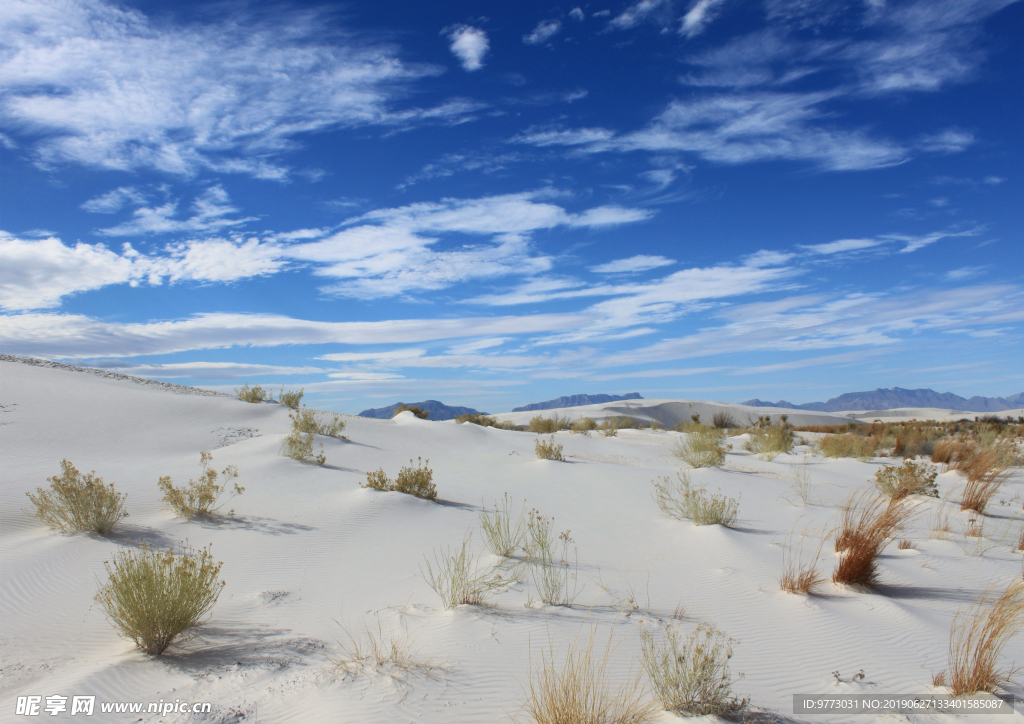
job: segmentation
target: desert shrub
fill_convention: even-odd
[[[249,403],[260,403],[270,399],[270,392],[265,390],[259,385],[251,387],[246,383],[242,388],[236,388],[235,393],[238,398]]]
[[[932,456],[932,462],[953,465],[969,460],[977,451],[977,442],[972,439],[960,437],[940,441],[935,445]]]
[[[410,458],[410,465],[402,467],[395,480],[391,480],[382,468],[377,471],[368,473],[367,480],[361,487],[387,492],[400,492],[433,501],[437,498],[436,487],[432,480],[433,472],[428,466],[429,461],[418,457],[416,467],[411,466],[413,462]]]
[[[832,582],[869,588],[877,584],[878,558],[886,545],[905,530],[914,512],[907,498],[886,500],[863,493],[850,499],[845,505],[835,543],[835,550],[843,554],[837,563],[832,576]]]
[[[638,676],[632,677],[624,684],[615,689],[607,672],[612,652],[610,642],[601,658],[594,656],[594,637],[592,634],[585,649],[569,648],[562,663],[556,663],[553,652],[545,653],[540,666],[531,674],[524,710],[534,724],[647,724],[654,721],[655,711],[652,705],[644,702]]]
[[[824,456],[834,458],[851,457],[863,460],[873,457],[880,444],[880,438],[875,436],[866,436],[853,433],[846,433],[842,434],[827,434],[819,441],[819,450]]]
[[[564,461],[563,452],[563,446],[554,442],[553,435],[547,443],[539,439],[535,440],[535,450],[536,456],[540,459],[560,461]]]
[[[468,423],[486,427],[491,427],[497,425],[497,421],[494,417],[482,414],[465,413],[467,414],[459,415],[454,418],[457,424],[463,424]]]
[[[715,412],[712,418],[712,426],[718,429],[730,429],[739,427],[739,426],[734,417],[729,413],[724,411]]]
[[[664,426],[656,420],[652,419],[649,424],[649,429],[654,430],[663,430]]]
[[[724,433],[717,429],[701,425],[699,428],[685,434],[672,448],[673,454],[695,468],[706,467],[717,467],[723,465],[725,461]]]
[[[34,515],[51,528],[65,532],[83,531],[96,533],[102,536],[107,536],[121,520],[129,515],[124,506],[127,494],[117,493],[114,484],[104,484],[102,479],[95,476],[95,471],[82,475],[71,462],[65,459],[61,462],[62,474],[47,479],[51,489],[38,488],[35,494],[25,493],[35,506]]]
[[[163,500],[178,514],[190,520],[196,517],[211,517],[232,499],[246,490],[235,481],[233,488],[228,484],[238,477],[237,468],[232,465],[227,467],[219,474],[211,466],[212,454],[203,450],[200,463],[202,472],[198,480],[190,480],[187,487],[176,488],[169,476],[161,477],[157,483],[164,495]],[[224,483],[217,483],[222,475]],[[220,500],[227,493],[227,498]],[[229,514],[234,515],[234,509]]]
[[[286,391],[282,388],[279,393],[278,399],[280,403],[294,410],[299,410],[301,401],[304,395],[304,388],[297,391]]]
[[[321,466],[326,463],[326,457],[323,451],[323,445],[319,445],[320,453],[314,453],[315,433],[306,433],[294,431],[284,438],[282,446],[282,454],[291,458],[304,462],[311,462]]]
[[[113,561],[104,563],[109,579],[96,595],[96,599],[121,635],[133,641],[149,655],[160,655],[180,635],[199,624],[216,602],[225,583],[218,579],[222,564],[214,561],[209,549],[194,550],[183,543],[176,554],[173,548],[161,553],[144,544],[138,548],[120,551]]]
[[[571,431],[575,434],[585,434],[598,428],[598,424],[593,418],[587,417],[582,417],[572,423],[570,426]]]
[[[958,612],[951,625],[948,661],[948,670],[936,676],[936,680],[949,686],[955,696],[968,695],[981,691],[992,691],[1008,680],[1013,671],[999,670],[999,657],[1004,646],[1024,626],[1024,581],[1017,579],[999,596],[988,594],[966,612]]]
[[[393,418],[402,412],[407,411],[411,412],[419,419],[429,419],[429,412],[418,406],[414,405],[408,406],[401,402],[398,407],[393,411],[392,416]]]
[[[444,608],[449,610],[461,604],[480,605],[488,598],[505,590],[515,582],[514,577],[505,577],[502,566],[484,564],[469,551],[471,538],[467,535],[459,548],[453,549],[449,547],[442,552],[434,551],[434,564],[425,558],[426,569],[421,571],[428,585],[441,597]]]
[[[732,690],[733,681],[727,664],[733,655],[734,641],[708,623],[701,623],[691,635],[685,637],[674,627],[666,628],[664,641],[659,644],[648,630],[641,630],[643,664],[659,702],[667,711],[688,716],[721,716],[740,712],[748,707],[749,699],[734,697]]]
[[[939,498],[938,489],[935,483],[938,474],[935,467],[924,462],[916,463],[907,459],[901,466],[886,466],[875,472],[875,486],[884,495],[891,499],[897,499],[916,494]]]
[[[673,481],[664,476],[653,481],[655,501],[663,513],[675,518],[692,520],[696,526],[717,524],[729,527],[735,524],[738,518],[739,500],[720,494],[710,494],[703,488],[693,488],[686,472],[677,473],[677,481]]]
[[[531,433],[548,434],[571,428],[571,422],[568,417],[561,417],[555,414],[549,418],[538,415],[529,420],[528,429]]]
[[[613,419],[609,420],[604,420],[599,424],[597,429],[601,431],[602,435],[606,437],[617,437],[618,428]]]
[[[339,437],[346,427],[346,423],[341,415],[328,413],[319,413],[306,407],[289,414],[292,421],[293,432],[323,435],[333,437]]]
[[[495,555],[508,558],[513,556],[518,549],[522,547],[527,533],[525,513],[522,509],[513,523],[511,499],[506,492],[502,502],[496,502],[494,510],[482,509],[479,519],[488,549]]]
[[[780,454],[790,452],[794,446],[795,442],[791,429],[780,426],[770,426],[766,427],[753,429],[750,434],[750,439],[744,444],[744,448],[759,455],[768,460],[772,460]]]

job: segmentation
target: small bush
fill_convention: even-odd
[[[949,685],[954,696],[969,695],[981,691],[992,691],[1008,680],[1012,672],[999,669],[999,658],[1002,650],[1008,641],[1019,632],[1024,622],[1024,581],[1017,579],[1000,596],[987,595],[965,613],[958,612],[951,625],[948,665],[948,670],[935,678]]]
[[[664,642],[659,645],[649,631],[641,630],[643,663],[659,702],[667,711],[688,716],[721,716],[739,712],[747,708],[750,699],[735,697],[732,692],[733,681],[727,664],[733,655],[734,642],[710,624],[702,622],[690,636],[684,637],[674,628],[667,628]]]
[[[875,485],[882,494],[891,499],[898,499],[917,494],[938,498],[938,489],[935,483],[938,474],[935,467],[924,462],[916,463],[907,459],[901,467],[889,466],[879,469],[875,475]]]
[[[419,458],[416,467],[411,467],[413,462],[410,458],[410,465],[402,468],[395,480],[391,480],[382,468],[377,471],[368,473],[367,480],[361,487],[387,492],[398,492],[433,501],[437,498],[436,486],[432,481],[433,471],[428,467],[429,461]]]
[[[554,442],[553,435],[547,443],[539,439],[535,441],[535,451],[536,455],[539,459],[559,461],[564,461],[563,452],[563,446]]]
[[[101,478],[95,476],[95,472],[83,475],[66,459],[61,462],[62,474],[48,478],[50,489],[38,488],[35,494],[25,493],[36,508],[34,515],[51,528],[65,532],[93,532],[103,536],[107,536],[121,520],[129,515],[124,506],[127,495],[117,493],[114,484],[105,485]]]
[[[449,610],[459,605],[482,605],[486,599],[503,591],[516,582],[513,578],[505,578],[502,566],[482,564],[479,559],[470,553],[470,536],[467,535],[460,547],[454,550],[448,548],[442,553],[434,552],[434,565],[425,558],[426,571],[421,570],[429,586],[441,597],[444,608]]]
[[[457,416],[453,419],[459,424],[469,423],[484,427],[492,427],[505,430],[515,430],[519,429],[517,425],[510,421],[499,421],[495,418],[491,416],[480,414],[472,414],[468,413],[466,414]]]
[[[301,401],[304,395],[304,388],[297,391],[285,391],[282,387],[278,398],[280,403],[294,410],[299,410]]]
[[[323,445],[321,444],[319,453],[314,454],[314,433],[306,433],[294,431],[284,439],[282,447],[282,454],[291,458],[304,462],[311,462],[321,466],[326,463],[326,457],[323,451]]]
[[[228,483],[238,477],[237,468],[233,465],[225,468],[219,475],[210,465],[212,458],[212,453],[204,451],[200,453],[202,473],[197,480],[190,480],[187,487],[176,488],[169,476],[161,477],[157,483],[164,495],[163,500],[178,514],[190,520],[196,517],[211,517],[230,500],[243,493],[245,489],[236,482],[232,489]],[[224,480],[223,484],[218,484],[218,476],[223,476]],[[228,497],[221,502],[221,498],[226,492]],[[234,515],[234,510],[230,510],[230,515]]]
[[[402,412],[407,411],[411,412],[419,419],[429,419],[429,412],[415,405],[407,406],[403,403],[400,403],[398,407],[393,411],[392,417],[396,416]]]
[[[503,502],[496,502],[494,511],[485,509],[481,512],[479,519],[488,549],[495,555],[507,558],[512,557],[518,549],[522,547],[527,532],[525,511],[521,510],[517,519],[513,523],[511,500],[506,492]]]
[[[571,423],[568,417],[561,417],[556,414],[549,418],[546,418],[540,415],[533,417],[529,422],[528,429],[530,432],[542,434],[550,434],[562,430],[571,428]]]
[[[241,388],[236,388],[235,393],[238,398],[249,403],[260,403],[270,399],[270,392],[265,390],[260,386],[250,387],[247,383]]]
[[[121,635],[135,642],[142,650],[151,655],[160,655],[177,637],[197,625],[216,602],[225,583],[218,578],[223,563],[215,563],[209,549],[195,551],[183,543],[177,554],[172,549],[161,553],[144,544],[139,548],[119,552],[113,562],[104,562],[110,580],[96,594],[96,599]]]
[[[705,426],[700,426],[699,428],[685,434],[672,449],[672,453],[689,464],[692,468],[711,467],[717,467],[723,465],[725,461],[724,434],[719,430]]]
[[[721,495],[708,494],[705,488],[692,488],[686,472],[677,473],[677,482],[673,482],[666,476],[652,481],[655,488],[654,498],[662,512],[672,517],[692,520],[696,526],[717,524],[729,527],[735,524],[738,518],[739,500]]]
[[[885,546],[904,531],[914,512],[907,498],[887,500],[864,493],[851,499],[845,505],[835,544],[835,551],[843,553],[833,572],[832,582],[869,588],[877,584],[877,573],[878,558]]]
[[[315,434],[333,437],[340,437],[347,425],[341,415],[328,413],[320,413],[306,408],[289,414],[292,421],[293,432]]]
[[[819,450],[824,456],[832,458],[852,457],[857,459],[866,460],[873,457],[880,444],[880,438],[873,436],[865,436],[852,433],[828,434],[819,441]]]
[[[750,439],[744,444],[744,448],[760,455],[763,459],[772,460],[780,454],[790,452],[796,443],[791,428],[779,426],[769,426],[752,430]]]
[[[587,417],[582,417],[571,424],[570,428],[574,434],[586,434],[597,429],[598,429],[598,424],[593,418]]]
[[[714,414],[712,418],[712,426],[718,429],[730,429],[739,427],[739,426],[734,417],[729,413],[724,411],[719,411]]]

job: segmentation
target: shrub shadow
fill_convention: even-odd
[[[179,542],[178,538],[172,538],[157,530],[146,527],[127,525],[122,523],[107,536],[102,538],[126,547],[138,547],[142,542],[156,549],[175,548]]]
[[[327,648],[326,642],[308,637],[289,637],[290,630],[221,625],[203,625],[198,627],[189,635],[173,644],[158,660],[166,666],[194,676],[201,676],[217,671],[242,671],[248,669],[284,669],[291,666],[309,663],[311,658],[322,658]]]
[[[210,527],[244,530],[249,530],[274,535],[291,535],[316,530],[316,527],[295,523],[288,523],[269,518],[265,518],[257,516],[214,516],[216,517],[197,518],[193,520],[205,528]]]

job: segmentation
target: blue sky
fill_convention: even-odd
[[[0,349],[217,389],[253,384],[305,388],[311,404],[343,412],[430,397],[494,412],[563,394],[638,391],[646,397],[811,401],[874,387],[928,387],[967,395],[1004,395],[1024,391],[1024,277],[1021,131],[1024,3],[1010,0],[714,0],[571,3],[248,3],[7,0],[0,9],[0,306]]]

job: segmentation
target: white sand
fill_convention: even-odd
[[[1002,418],[1010,417],[1015,418],[1024,414],[1024,409],[1019,408],[989,413],[983,413],[971,411],[953,410],[946,408],[898,408],[898,409],[855,411],[843,411],[835,414],[856,418],[864,422],[870,422],[877,419],[886,422],[894,422],[918,420],[953,421],[963,419],[971,421],[984,416],[992,415]]]
[[[919,515],[912,534],[917,550],[887,549],[881,564],[882,587],[871,594],[825,584],[819,597],[781,593],[777,583],[787,536],[832,527],[839,503],[884,463],[807,458],[818,504],[804,507],[788,503],[790,465],[804,460],[804,448],[768,463],[744,452],[738,439],[724,469],[691,471],[693,481],[741,498],[739,528],[703,527],[661,516],[651,497],[651,479],[680,469],[669,451],[677,433],[627,430],[612,438],[557,434],[570,462],[539,461],[533,454],[535,435],[400,417],[390,421],[348,418],[348,441],[323,438],[328,467],[308,466],[278,455],[289,422],[286,408],[190,395],[69,371],[0,361],[0,453],[4,465],[0,494],[2,663],[0,721],[36,721],[14,715],[17,695],[94,694],[102,701],[212,701],[215,716],[149,715],[43,716],[48,721],[386,722],[471,723],[504,721],[517,715],[531,667],[551,641],[558,649],[597,626],[599,642],[614,637],[613,670],[619,680],[637,662],[639,630],[665,627],[680,602],[686,607],[685,631],[708,620],[738,640],[732,669],[745,675],[734,688],[758,707],[790,720],[793,693],[929,693],[931,674],[945,667],[950,618],[992,585],[1004,586],[1021,574],[1021,558],[1005,543],[981,556],[965,555],[964,514],[952,513],[952,540],[928,540],[928,510]],[[534,592],[528,580],[483,608],[463,606],[447,613],[420,573],[424,556],[476,529],[480,502],[491,504],[505,492],[556,519],[557,530],[570,529],[578,552],[578,594],[574,608],[524,606]],[[212,545],[228,585],[197,635],[152,660],[117,635],[93,600],[106,559],[139,537],[160,544]],[[53,533],[25,512],[28,492],[58,472],[62,457],[127,491],[130,515],[112,540]],[[341,677],[329,661],[341,633],[335,619],[352,629],[406,627],[419,654],[446,664],[430,676],[414,673],[399,681],[378,671]],[[156,481],[163,474],[182,482],[198,473],[199,451],[212,449],[216,466],[237,465],[246,493],[234,501],[234,520],[188,523],[162,507]],[[442,503],[359,488],[366,472],[382,466],[392,474],[416,455],[430,459]],[[1018,470],[985,530],[1016,537],[1024,481]],[[903,716],[791,717],[802,721],[908,721]],[[1008,660],[1024,661],[1024,639],[1014,639],[1005,652]],[[835,558],[829,541],[822,550],[820,569],[829,575]],[[833,670],[847,679],[863,668],[864,682],[835,684]],[[955,472],[938,479],[943,494],[960,483]],[[949,715],[920,715],[912,721],[954,721]],[[624,615],[631,590],[640,608]]]

